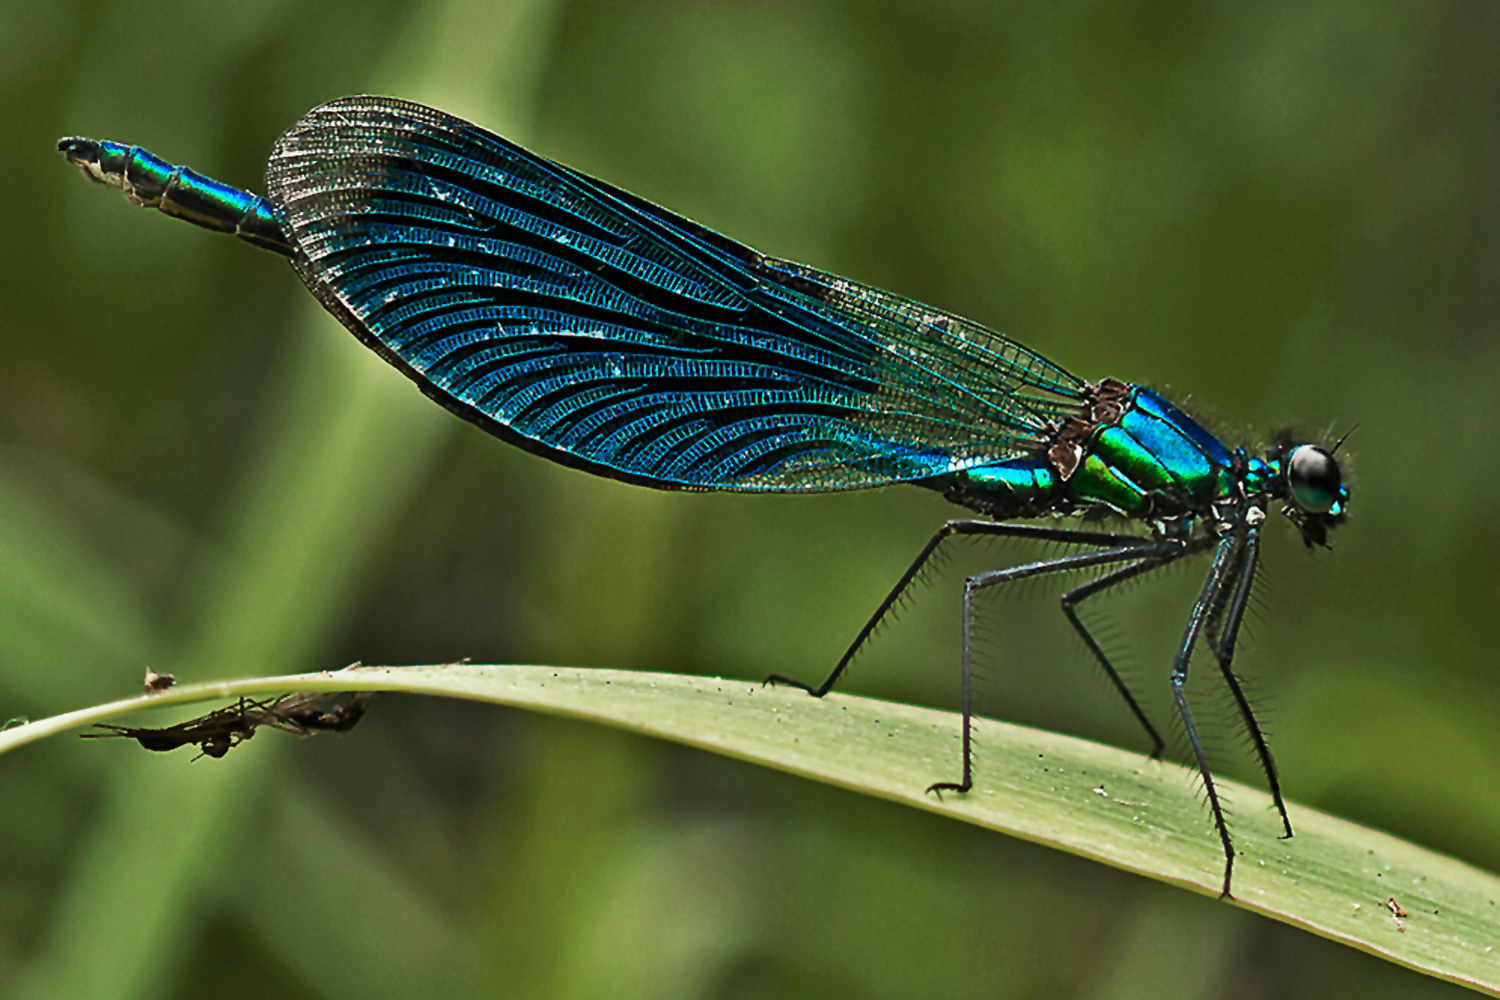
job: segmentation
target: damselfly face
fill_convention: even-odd
[[[1298,444],[1286,441],[1273,448],[1271,458],[1278,464],[1282,489],[1277,492],[1286,502],[1284,512],[1298,528],[1308,548],[1317,545],[1329,547],[1326,540],[1328,530],[1346,520],[1350,489],[1343,481],[1341,470],[1333,451],[1312,444]]]

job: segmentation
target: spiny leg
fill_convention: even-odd
[[[1228,604],[1222,622],[1218,624],[1213,649],[1221,672],[1237,706],[1251,739],[1284,827],[1283,840],[1292,837],[1293,833],[1279,782],[1278,772],[1268,744],[1238,678],[1232,670],[1236,641],[1250,597],[1258,561],[1260,527],[1258,522],[1248,525],[1233,595]]]
[[[1132,540],[1130,544],[1101,549],[974,575],[966,579],[963,606],[962,710],[962,777],[960,782],[937,782],[926,790],[940,795],[944,790],[965,793],[972,789],[972,632],[974,595],[984,589],[1016,580],[1146,557],[1167,557],[1184,549],[1183,543],[1176,541],[1155,541],[1134,536],[1123,536]]]
[[[1171,678],[1172,692],[1196,759],[1215,827],[1219,835],[1226,859],[1221,897],[1229,897],[1234,859],[1234,851],[1223,808],[1186,696],[1185,687],[1192,652],[1208,618],[1214,609],[1221,606],[1223,589],[1233,577],[1231,572],[1238,561],[1243,540],[1237,533],[1231,532],[1220,540],[1207,578],[1192,611],[1174,663]]]
[[[1108,678],[1147,733],[1153,745],[1151,755],[1153,759],[1159,758],[1166,744],[1102,648],[1076,613],[1076,607],[1085,600],[1112,587],[1170,563],[1189,550],[1184,549],[1178,554],[1168,557],[1154,557],[1111,571],[1066,592],[1060,598],[1062,612],[1105,672]]]
[[[776,674],[768,676],[763,683],[788,685],[822,698],[831,690],[855,656],[918,578],[944,541],[957,535],[986,535],[1098,546],[1136,546],[1149,549],[1153,541],[1135,535],[1051,527],[1039,525],[971,520],[950,520],[932,536],[861,630],[826,679],[817,687],[784,675]]]

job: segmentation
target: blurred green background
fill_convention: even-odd
[[[997,326],[1089,379],[1112,375],[1162,388],[1238,444],[1295,421],[1312,434],[1353,433],[1353,515],[1328,552],[1308,553],[1284,525],[1267,534],[1261,612],[1241,650],[1292,797],[1500,869],[1500,683],[1493,668],[1500,576],[1493,433],[1500,407],[1500,7],[1475,3],[918,3],[907,0],[766,0],[750,3],[459,0],[114,4],[8,0],[0,8],[0,86],[10,191],[0,284],[0,717],[37,716],[135,692],[146,664],[188,679],[460,658],[819,679],[932,530],[959,510],[918,489],[799,499],[652,493],[551,466],[440,412],[321,313],[281,259],[127,206],[66,168],[52,144],[70,133],[125,140],[254,190],[274,138],[314,104],[352,92],[386,92],[445,107],[755,245],[930,302]],[[936,818],[673,746],[480,705],[385,698],[349,737],[298,741],[272,733],[219,762],[60,738],[0,761],[0,993],[30,997],[393,997],[1426,996],[1458,990],[1185,892]],[[986,606],[985,712],[1139,748],[1145,745],[1040,586]],[[1000,544],[957,557],[856,666],[852,691],[955,707],[961,575],[1028,555]],[[1167,662],[1202,566],[1138,587],[1091,612],[1165,721]],[[1222,770],[1258,781],[1233,727],[1212,725]]]

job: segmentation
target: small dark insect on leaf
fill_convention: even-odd
[[[252,737],[258,728],[266,726],[306,737],[320,731],[348,732],[363,718],[372,693],[363,692],[354,694],[324,693],[285,695],[269,701],[242,698],[235,704],[173,726],[154,728],[96,724],[96,728],[104,731],[80,734],[85,738],[123,737],[136,740],[146,750],[164,752],[195,744],[201,750],[197,757],[222,758],[232,749]]]
[[[1390,897],[1386,902],[1386,906],[1395,918],[1406,918],[1407,912],[1399,906],[1394,897]]]
[[[170,674],[161,674],[148,667],[145,672],[144,683],[144,689],[147,694],[153,694],[164,691],[173,686],[176,682],[175,676]]]
[[[134,739],[145,749],[157,752],[166,752],[190,745],[198,746],[201,754],[221,759],[230,749],[252,736],[257,724],[250,717],[252,712],[263,711],[264,705],[242,697],[238,703],[172,726],[157,728],[119,726],[97,723],[96,728],[105,731],[80,734],[85,738],[124,737]]]
[[[348,702],[325,709],[314,707],[296,707],[279,709],[278,713],[290,728],[306,730],[305,736],[317,731],[347,732],[352,729],[363,717],[373,693],[363,692],[351,696]]]

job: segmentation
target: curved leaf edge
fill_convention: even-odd
[[[151,709],[304,692],[395,692],[478,700],[601,723],[707,750],[959,819],[1208,895],[1217,897],[1223,859],[1196,794],[1195,771],[1074,737],[983,719],[975,719],[976,787],[969,795],[937,798],[923,789],[957,771],[959,719],[957,714],[844,694],[815,700],[798,691],[764,687],[756,681],[602,669],[462,664],[407,667],[352,667],[345,670],[189,684],[74,711],[0,730],[0,755],[46,737]],[[1231,903],[1436,977],[1500,997],[1500,876],[1372,829],[1292,803],[1295,838],[1282,842],[1267,793],[1220,777],[1216,782],[1238,808],[1232,820],[1237,856]]]

